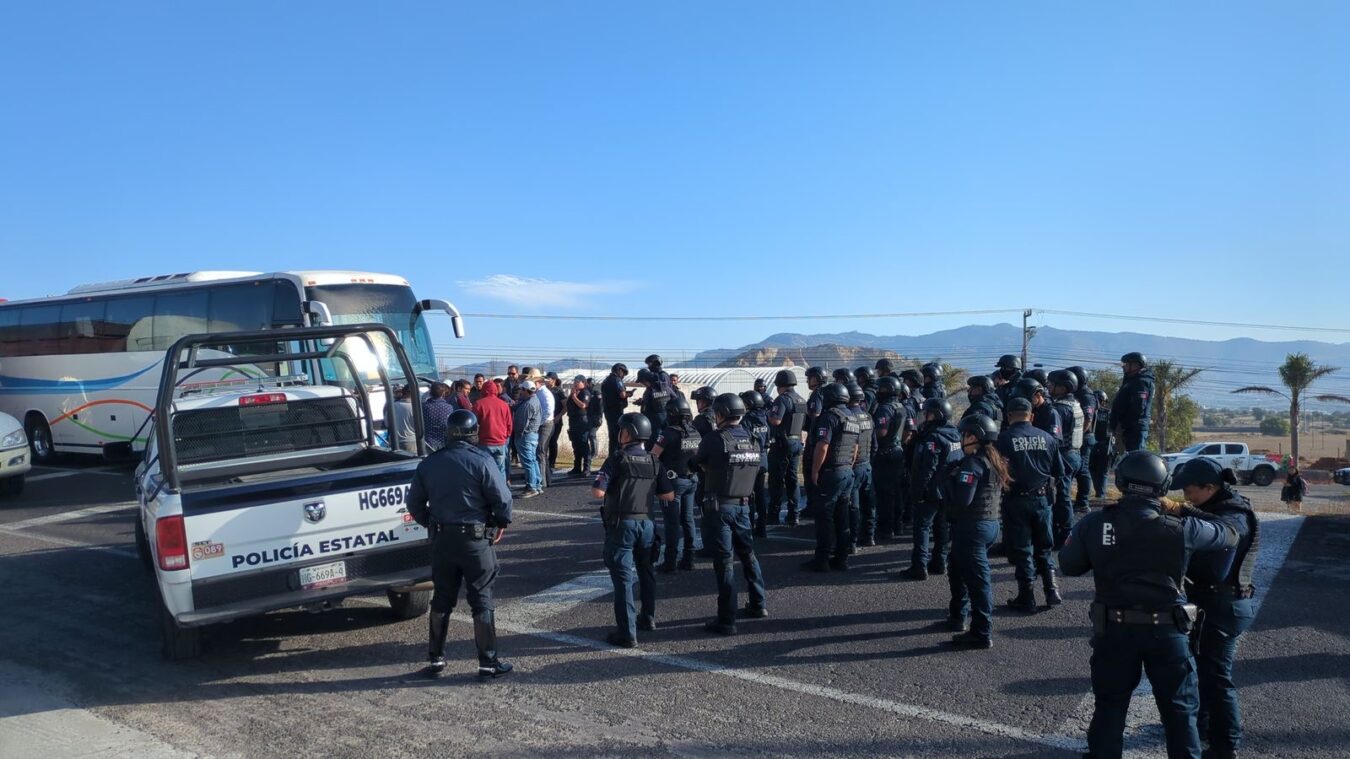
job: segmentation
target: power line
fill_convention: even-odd
[[[601,315],[549,315],[464,313],[463,317],[518,320],[620,321],[679,322],[702,321],[772,321],[865,319],[980,315],[1020,313],[1022,309],[988,309],[980,310],[847,314],[814,315],[810,314],[786,315],[694,316],[623,316]]]
[[[1315,327],[1217,321],[1213,320],[1198,320],[1162,317],[1121,315],[1049,309],[1034,309],[1036,313],[1045,314],[1120,320],[1225,327],[1234,327],[1254,329],[1350,334],[1350,328]]]

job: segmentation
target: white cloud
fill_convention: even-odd
[[[494,274],[482,279],[456,282],[458,287],[471,293],[524,306],[573,306],[582,304],[593,297],[627,293],[639,288],[639,283],[624,281],[570,282],[517,276],[508,274]]]

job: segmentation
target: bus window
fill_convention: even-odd
[[[273,296],[269,282],[263,282],[223,286],[210,289],[209,332],[253,331],[273,327],[272,316]]]
[[[301,309],[301,297],[294,285],[288,281],[282,280],[273,282],[272,292],[273,296],[272,326],[303,326],[304,318]]]
[[[30,306],[23,308],[20,320],[20,331],[24,344],[19,347],[20,355],[55,355],[63,353],[60,329],[60,305]]]
[[[148,351],[153,349],[152,318],[154,311],[154,296],[145,295],[119,298],[108,301],[102,333],[99,338],[108,352],[133,351]]]
[[[105,348],[99,334],[107,305],[104,301],[66,303],[61,306],[61,326],[65,353],[78,354],[103,352]]]
[[[178,339],[186,335],[206,332],[208,324],[208,290],[204,288],[155,295],[155,312],[152,328],[153,339],[152,350],[166,350]]]
[[[21,309],[14,307],[0,308],[0,357],[17,356],[22,342],[22,337],[19,330],[19,324]]]

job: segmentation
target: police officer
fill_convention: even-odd
[[[694,461],[706,475],[705,496],[702,504],[705,538],[714,548],[713,564],[718,586],[717,617],[704,626],[707,631],[724,635],[735,635],[737,606],[733,554],[741,563],[748,586],[748,604],[742,612],[753,619],[767,617],[766,596],[760,565],[754,553],[748,504],[759,467],[760,453],[755,443],[739,423],[746,412],[745,405],[737,395],[725,392],[715,399],[713,407],[717,427],[714,433],[703,437]]]
[[[900,386],[900,394],[901,402],[907,412],[906,427],[902,434],[904,457],[900,480],[900,487],[897,502],[897,511],[899,518],[895,525],[895,538],[898,538],[902,527],[912,525],[914,505],[910,493],[910,480],[916,446],[915,437],[924,418],[923,404],[924,400],[922,396],[911,389],[911,383],[901,379]]]
[[[428,530],[432,544],[431,564],[434,587],[429,624],[429,675],[438,676],[445,670],[444,648],[450,619],[462,584],[472,611],[479,677],[496,677],[512,672],[512,665],[498,657],[492,587],[499,570],[493,546],[501,540],[511,520],[512,498],[500,468],[485,450],[477,446],[478,421],[472,412],[461,409],[453,411],[447,421],[447,446],[423,459],[414,473],[406,505],[413,520]]]
[[[591,467],[591,452],[589,438],[591,431],[589,412],[591,404],[591,393],[587,386],[587,378],[583,375],[577,375],[565,400],[568,434],[569,440],[572,446],[574,462],[568,476],[589,476]]]
[[[770,427],[768,421],[766,403],[760,392],[752,390],[743,392],[739,395],[748,410],[741,423],[760,448],[761,452],[760,468],[754,487],[753,508],[751,512],[753,532],[756,537],[766,537],[769,507],[768,480],[768,456]]]
[[[1145,357],[1140,352],[1129,352],[1120,357],[1123,376],[1122,383],[1111,404],[1111,413],[1113,432],[1119,438],[1117,449],[1126,452],[1142,450],[1147,442],[1151,419],[1151,408],[1154,392],[1154,376]]]
[[[779,513],[785,493],[787,498],[787,523],[795,526],[798,522],[799,500],[798,473],[803,447],[801,437],[806,417],[806,401],[794,390],[797,382],[794,372],[788,369],[778,370],[774,380],[777,393],[768,416],[768,421],[771,428],[769,458],[769,505],[768,524],[779,523]]]
[[[997,446],[1008,462],[1011,479],[1003,499],[1003,546],[1014,572],[1018,588],[1017,596],[1007,601],[1008,607],[1025,612],[1036,612],[1033,578],[1041,576],[1047,607],[1060,603],[1053,557],[1053,516],[1048,494],[1050,482],[1062,472],[1062,460],[1059,454],[1059,443],[1053,436],[1031,424],[1032,403],[1024,397],[1011,398],[1007,411],[1009,426],[1001,432]]]
[[[818,366],[807,368],[806,374],[809,393],[807,397],[805,426],[806,438],[804,447],[803,474],[803,483],[808,507],[802,514],[808,518],[814,518],[814,508],[816,501],[814,494],[815,485],[811,463],[815,441],[815,434],[818,419],[823,410],[821,393],[826,384],[824,369]]]
[[[852,373],[847,367],[839,367],[832,371],[832,375],[833,381],[846,387],[851,383],[855,381]]]
[[[913,398],[921,407],[923,402],[927,397],[923,391],[923,379],[918,370],[912,369],[904,369],[899,375],[901,380],[906,386],[909,391],[909,397]]]
[[[693,569],[695,552],[695,527],[697,478],[690,469],[690,462],[697,450],[702,437],[692,424],[692,409],[684,398],[674,397],[667,402],[667,426],[657,434],[651,453],[659,460],[662,477],[671,483],[674,496],[670,502],[662,503],[665,558],[659,570],[664,573]],[[683,544],[683,555],[676,561]]]
[[[1022,362],[1020,358],[1013,354],[1004,354],[997,360],[995,368],[999,378],[995,380],[996,392],[999,397],[1001,405],[1006,409],[1011,398],[1015,384],[1021,377]]]
[[[816,483],[812,505],[816,520],[815,529],[816,545],[814,557],[802,565],[804,570],[820,572],[847,569],[847,550],[852,540],[850,532],[850,514],[852,503],[853,469],[858,457],[858,442],[861,432],[856,419],[848,409],[849,395],[847,388],[840,383],[831,383],[821,390],[822,413],[817,419],[810,465],[812,473],[812,481]]]
[[[1075,480],[1076,490],[1072,508],[1076,514],[1086,513],[1089,509],[1089,494],[1092,486],[1089,462],[1096,443],[1096,430],[1098,406],[1096,394],[1089,386],[1089,379],[1085,369],[1080,366],[1070,366],[1067,371],[1072,373],[1077,382],[1077,388],[1074,392],[1074,397],[1078,402],[1083,414],[1083,442],[1079,452],[1081,462]]]
[[[876,412],[876,381],[870,368],[866,366],[859,366],[854,371],[854,379],[864,393],[864,403],[863,407],[869,415]]]
[[[1089,753],[1095,757],[1119,757],[1122,753],[1123,733],[1131,697],[1140,680],[1141,667],[1146,670],[1160,711],[1169,757],[1199,757],[1197,680],[1188,638],[1198,616],[1195,606],[1188,604],[1181,585],[1193,553],[1223,552],[1238,546],[1238,535],[1228,523],[1165,515],[1158,499],[1167,492],[1170,480],[1165,462],[1155,454],[1136,450],[1123,457],[1116,469],[1116,484],[1123,495],[1120,501],[1083,516],[1059,556],[1063,572],[1074,577],[1093,571],[1096,596],[1089,612],[1093,623],[1091,675],[1095,706],[1087,737]]]
[[[753,390],[761,394],[767,408],[771,404],[770,391],[764,378],[755,378],[753,385]]]
[[[853,554],[861,543],[861,536],[865,530],[868,535],[875,534],[876,514],[876,497],[871,459],[876,446],[875,427],[871,412],[866,407],[867,398],[860,385],[851,382],[848,386],[849,398],[848,409],[858,424],[859,434],[857,460],[853,468],[853,482],[851,491],[850,528],[851,541],[848,553]]]
[[[700,435],[710,434],[715,429],[715,424],[712,406],[717,393],[709,386],[702,386],[691,392],[691,398],[695,404],[697,413],[693,420],[693,425]]]
[[[948,575],[951,598],[947,625],[957,633],[951,640],[952,645],[965,648],[990,648],[992,644],[992,578],[987,552],[999,533],[998,516],[1002,492],[1009,481],[1008,464],[995,446],[999,436],[999,425],[988,416],[976,414],[961,420],[958,427],[963,457],[949,473],[945,490],[945,517],[950,524],[951,540],[950,566]],[[967,613],[971,619],[970,628],[966,629]]]
[[[1030,401],[1032,405],[1032,422],[1036,427],[1053,435],[1058,443],[1063,439],[1060,413],[1053,406],[1043,385],[1032,377],[1025,377],[1014,384],[1013,397],[1021,397]]]
[[[1003,414],[991,379],[984,375],[974,375],[967,379],[969,406],[962,415],[962,419],[976,413],[983,414],[1001,426]]]
[[[1090,471],[1095,498],[1101,499],[1105,493],[1105,479],[1114,451],[1114,437],[1111,430],[1111,409],[1105,392],[1099,390],[1095,392],[1097,403],[1097,410],[1095,436],[1095,443],[1090,456]]]
[[[909,491],[914,513],[913,542],[910,567],[902,573],[902,579],[926,580],[929,574],[945,574],[949,541],[947,520],[941,517],[946,467],[961,458],[960,434],[951,423],[953,411],[946,399],[935,398],[924,401],[924,423],[915,436]],[[930,551],[930,537],[936,549]]]
[[[892,361],[887,358],[881,358],[876,361],[874,367],[878,379],[888,376],[894,375],[894,366]]]
[[[1056,497],[1053,508],[1055,544],[1057,548],[1062,546],[1072,527],[1074,515],[1072,489],[1082,464],[1081,453],[1086,422],[1081,408],[1074,394],[1077,388],[1077,378],[1068,370],[1055,370],[1049,374],[1050,388],[1053,408],[1058,415],[1061,426],[1061,444],[1060,451],[1062,470],[1056,486]]]
[[[604,562],[610,572],[615,592],[614,605],[617,629],[607,636],[607,642],[618,647],[631,648],[636,646],[637,630],[650,631],[655,629],[655,573],[653,567],[654,528],[648,516],[648,504],[653,496],[664,502],[674,501],[671,480],[660,475],[657,461],[642,444],[653,437],[647,418],[639,413],[627,413],[619,420],[620,450],[606,460],[593,484],[592,495],[602,500],[601,516],[606,535],[603,550]],[[633,596],[636,585],[641,602],[640,612],[636,607]]]
[[[922,392],[925,399],[946,398],[946,390],[942,380],[943,376],[941,365],[935,362],[930,362],[923,365],[920,371],[923,379]]]
[[[863,520],[858,545],[871,546],[876,544],[876,539],[891,540],[899,537],[901,521],[900,501],[905,461],[903,446],[905,436],[910,433],[911,418],[900,397],[902,385],[895,376],[887,376],[879,379],[877,385],[877,408],[873,418],[876,447],[873,459],[873,470],[877,508],[874,521]]]
[[[1255,612],[1252,600],[1254,593],[1253,577],[1259,549],[1259,522],[1247,498],[1232,491],[1237,481],[1232,469],[1223,469],[1211,458],[1196,458],[1182,464],[1174,474],[1170,489],[1182,490],[1187,501],[1195,506],[1184,509],[1184,515],[1222,521],[1238,534],[1237,546],[1229,551],[1203,554],[1192,557],[1186,576],[1190,583],[1189,597],[1204,613],[1196,657],[1200,704],[1198,718],[1198,733],[1209,745],[1204,757],[1226,758],[1235,756],[1242,740],[1242,726],[1236,688],[1232,678],[1233,663],[1239,639],[1253,621]]]
[[[662,358],[657,354],[650,354],[645,361],[647,372],[640,380],[645,379],[646,388],[643,395],[641,408],[643,415],[647,417],[654,431],[662,429],[666,425],[665,408],[667,402],[673,394],[673,390],[668,373],[662,369]]]
[[[598,429],[605,424],[602,398],[600,388],[594,377],[589,377],[587,381],[587,388],[590,392],[590,398],[587,409],[587,447],[590,457],[585,463],[583,470],[583,476],[589,476],[591,472],[590,466],[593,458],[599,455],[598,444]]]
[[[601,382],[601,392],[608,439],[608,451],[611,455],[618,450],[618,420],[627,411],[629,392],[625,384],[625,379],[628,374],[628,369],[624,363],[616,363],[612,366],[611,373]]]

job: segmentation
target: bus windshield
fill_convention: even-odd
[[[423,315],[413,316],[416,300],[410,287],[398,285],[363,284],[336,284],[307,287],[308,298],[322,302],[328,306],[335,325],[366,323],[376,323],[388,326],[396,333],[414,370],[421,376],[433,377],[437,375],[430,335]],[[397,363],[391,355],[384,357],[386,367],[397,367]]]

